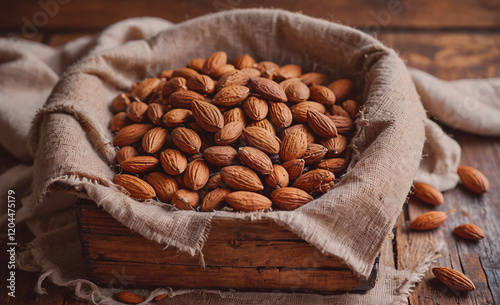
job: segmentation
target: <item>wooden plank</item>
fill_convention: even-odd
[[[496,1],[447,0],[441,1],[424,0],[418,1],[383,0],[370,1],[366,0],[335,1],[325,0],[315,1],[313,5],[306,1],[297,1],[277,0],[272,2],[261,0],[250,1],[238,0],[204,0],[190,1],[156,0],[147,1],[117,0],[102,1],[90,0],[86,1],[45,1],[41,3],[51,3],[56,5],[42,7],[38,1],[3,1],[0,16],[4,27],[26,30],[30,32],[52,30],[64,31],[73,30],[98,30],[114,22],[133,17],[151,16],[164,18],[177,23],[195,17],[225,9],[258,7],[269,8],[281,8],[292,11],[299,11],[307,15],[326,19],[357,27],[381,30],[388,28],[412,28],[422,29],[467,28],[498,29],[500,25],[500,4]]]
[[[121,278],[126,277],[129,281],[133,281],[134,285],[147,286],[153,284],[160,286],[167,286],[175,288],[194,288],[217,289],[236,289],[251,290],[274,289],[297,291],[309,290],[330,292],[335,291],[347,291],[357,287],[359,281],[349,270],[337,270],[333,271],[326,269],[301,269],[279,268],[236,268],[228,267],[210,268],[190,267],[171,265],[136,263],[131,263],[124,266],[122,262],[96,261],[89,273],[94,276],[90,279],[97,281],[102,285],[108,285],[119,282],[120,278],[116,278],[117,273]]]

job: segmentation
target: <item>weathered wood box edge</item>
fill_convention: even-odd
[[[75,206],[86,273],[88,279],[106,287],[124,286],[145,287],[153,287],[166,286],[174,288],[217,289],[223,290],[305,292],[325,293],[360,292],[368,290],[374,287],[378,269],[378,259],[375,263],[369,279],[361,279],[355,276],[351,270],[336,257],[325,255],[290,231],[270,220],[253,221],[218,218],[213,219],[209,236],[204,246],[203,251],[206,268],[201,267],[199,257],[193,257],[172,247],[165,248],[161,245],[147,239],[121,224],[92,201],[80,199]]]

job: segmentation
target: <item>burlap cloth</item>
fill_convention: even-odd
[[[0,39],[0,143],[23,163],[12,168],[0,177],[0,187],[4,195],[7,189],[15,189],[24,206],[17,213],[17,222],[26,221],[37,238],[18,254],[18,266],[23,269],[42,271],[36,291],[43,292],[42,283],[46,277],[58,285],[74,287],[76,295],[97,304],[114,304],[111,288],[99,288],[84,279],[77,231],[71,208],[76,196],[90,198],[121,222],[146,237],[163,244],[176,247],[193,255],[201,255],[203,243],[209,232],[211,218],[216,215],[238,218],[268,218],[286,226],[320,250],[341,257],[359,276],[368,276],[384,241],[388,238],[414,179],[432,184],[442,191],[453,188],[457,182],[456,170],[460,157],[460,146],[426,116],[424,108],[444,123],[471,133],[500,136],[500,79],[445,82],[417,70],[407,69],[396,53],[372,37],[354,29],[333,23],[279,10],[250,9],[230,11],[206,16],[175,25],[159,19],[143,18],[127,20],[111,26],[95,37],[82,38],[55,49],[37,43]],[[294,63],[309,71],[324,72],[332,78],[351,78],[362,93],[363,109],[356,122],[359,131],[353,140],[353,158],[346,174],[332,191],[294,212],[242,213],[227,212],[201,213],[168,209],[152,200],[142,203],[133,200],[113,185],[115,148],[107,125],[112,116],[109,106],[114,96],[130,87],[133,82],[169,69],[185,66],[189,59],[207,56],[218,50],[225,50],[230,59],[247,52],[258,60],[271,60],[279,64]],[[170,293],[175,303],[188,304],[197,302],[239,304],[262,303],[285,304],[379,304],[404,303],[413,286],[427,269],[437,249],[432,245],[412,256],[405,271],[382,266],[375,288],[363,295],[320,296],[299,294],[178,291]]]

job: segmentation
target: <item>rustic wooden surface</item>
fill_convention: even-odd
[[[57,13],[47,19],[42,26],[37,26],[35,34],[23,35],[23,27],[27,21],[34,23],[34,18],[42,9],[36,1],[1,1],[0,6],[0,36],[15,35],[57,46],[80,36],[93,34],[113,22],[124,18],[142,16],[156,16],[178,22],[226,8],[267,7],[283,8],[361,28],[375,35],[387,45],[396,49],[408,64],[448,80],[468,78],[500,77],[500,0],[393,1],[387,0],[317,1],[313,4],[306,1],[287,1],[209,0],[187,1],[158,0],[148,1],[90,1],[73,1],[59,5]],[[444,244],[443,254],[434,265],[451,267],[463,271],[473,279],[478,290],[470,293],[459,293],[440,284],[429,271],[409,298],[409,304],[500,304],[500,174],[500,139],[475,136],[462,132],[446,129],[463,147],[462,164],[474,166],[485,173],[490,179],[492,188],[489,193],[481,196],[473,195],[461,186],[445,194],[445,204],[435,209],[444,211],[453,208],[457,209],[442,227],[432,232],[413,233],[406,230],[408,220],[402,212],[395,229],[394,243],[387,242],[382,249],[381,264],[402,268],[402,253],[425,247],[424,241],[429,237],[433,240]],[[48,295],[37,295],[33,290],[37,278],[37,274],[18,271],[16,301],[6,297],[1,286],[0,304],[83,304],[74,298],[71,291],[47,284]],[[451,234],[454,227],[463,223],[473,223],[482,227],[487,237],[480,242],[467,242]],[[434,209],[412,198],[406,208],[410,220],[422,213]],[[0,170],[4,170],[17,162],[0,147]],[[403,10],[397,14],[390,6],[394,4],[403,3]],[[29,240],[29,232],[21,230],[19,234]]]

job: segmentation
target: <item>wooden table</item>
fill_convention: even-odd
[[[126,18],[140,16],[155,16],[178,22],[209,13],[231,8],[264,7],[283,8],[361,28],[400,52],[402,58],[411,66],[428,72],[443,79],[500,77],[500,0],[469,1],[465,0],[424,1],[408,1],[388,0],[384,1],[352,0],[335,1],[323,0],[313,2],[280,0],[276,1],[220,0],[179,1],[165,0],[142,1],[120,0],[110,0],[103,3],[97,0],[75,1],[44,8],[34,1],[4,1],[0,5],[0,36],[6,36],[10,33],[56,47],[75,38],[85,35],[92,35],[113,22]],[[445,193],[445,204],[436,208],[443,211],[454,208],[458,211],[450,215],[446,223],[435,231],[420,233],[406,231],[407,221],[432,208],[412,198],[397,221],[392,244],[388,241],[382,250],[381,264],[402,268],[402,253],[419,250],[430,236],[432,241],[444,243],[443,254],[434,265],[450,267],[464,272],[474,280],[477,290],[470,293],[458,293],[439,283],[429,271],[409,298],[409,304],[500,304],[500,139],[476,136],[446,128],[447,132],[459,142],[463,149],[461,164],[477,167],[491,180],[491,191],[483,196],[474,195],[460,185],[454,190]],[[74,298],[71,291],[46,283],[48,295],[37,295],[33,290],[38,274],[18,271],[16,300],[8,299],[1,304],[84,304]],[[487,238],[478,242],[467,242],[451,234],[454,227],[463,223],[473,223],[483,228]],[[17,161],[0,148],[0,172],[11,166]],[[21,228],[21,235],[28,239],[30,233]],[[0,300],[5,300],[3,291]]]

